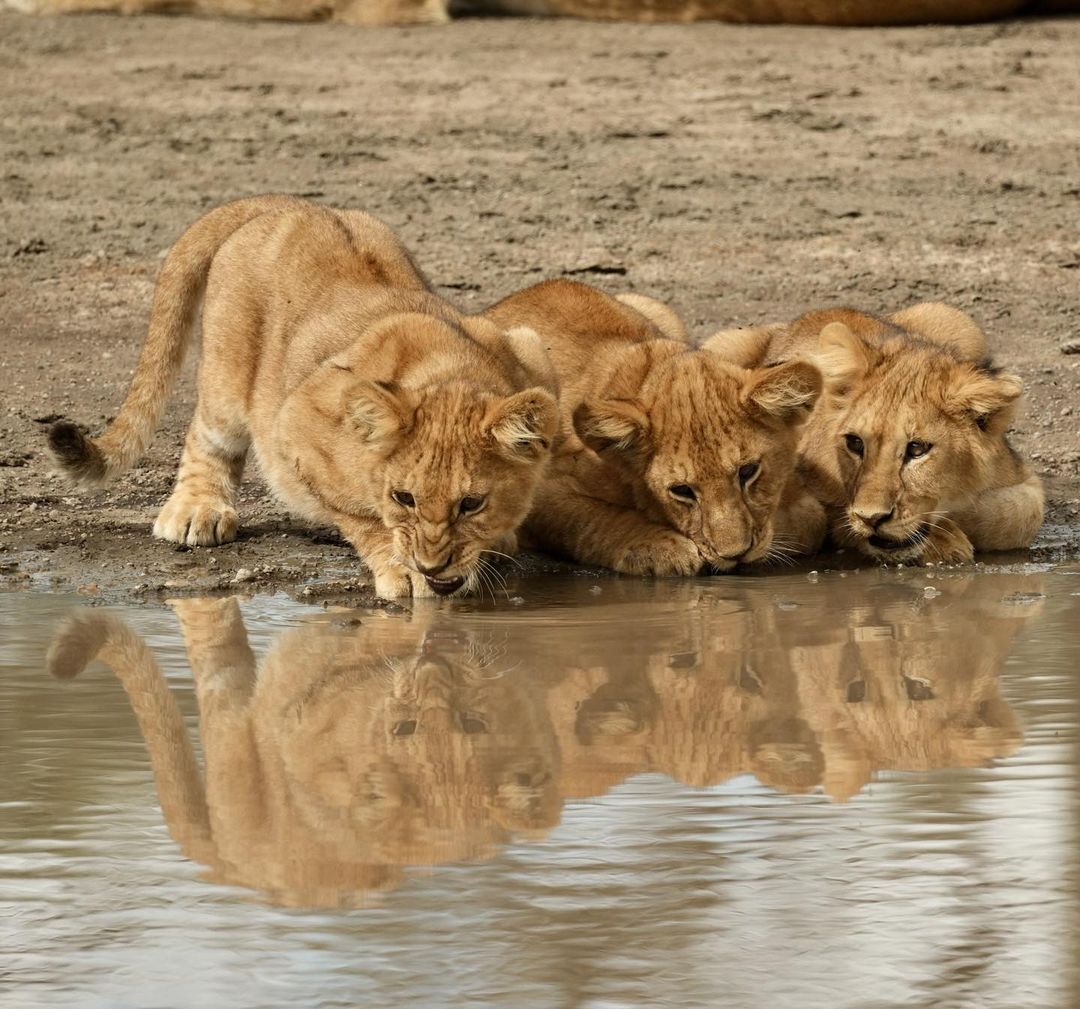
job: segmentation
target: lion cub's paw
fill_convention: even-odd
[[[930,530],[921,559],[925,562],[946,563],[968,563],[974,559],[974,548],[970,539],[957,525],[947,518],[937,519],[935,526]]]
[[[672,530],[658,530],[627,547],[617,559],[613,567],[620,573],[641,576],[694,576],[703,566],[703,558],[693,541]]]
[[[238,528],[238,516],[233,508],[221,502],[204,503],[190,498],[173,495],[161,509],[153,526],[153,537],[188,546],[214,546],[235,540]]]
[[[394,565],[374,572],[374,588],[376,595],[380,598],[390,600],[409,598],[412,594],[413,584],[408,570],[402,566]]]
[[[377,596],[384,599],[423,598],[435,597],[436,594],[424,577],[400,565],[393,565],[374,572],[375,573],[374,587]]]

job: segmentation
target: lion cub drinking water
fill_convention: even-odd
[[[374,573],[376,592],[383,597],[468,592],[481,580],[485,553],[510,549],[544,468],[558,421],[550,368],[536,334],[522,328],[504,334],[490,320],[462,315],[431,291],[409,255],[387,226],[365,213],[325,209],[291,197],[267,196],[229,203],[205,215],[172,247],[158,278],[147,340],[121,412],[101,437],[89,440],[73,423],[57,423],[48,436],[54,457],[66,475],[83,484],[96,485],[132,466],[144,452],[164,410],[202,301],[202,347],[195,418],[188,432],[175,489],[154,523],[154,536],[190,546],[220,544],[236,537],[235,499],[249,447],[254,449],[268,483],[289,508],[310,520],[336,524]]]
[[[846,309],[811,312],[790,324],[721,332],[706,345],[750,365],[803,358],[817,363],[826,377],[826,390],[804,432],[799,474],[831,512],[832,538],[878,560],[897,563],[971,561],[976,550],[1007,550],[1030,546],[1043,520],[1044,496],[1041,481],[1011,447],[1005,437],[1023,388],[1020,379],[990,366],[985,336],[969,316],[947,305],[926,303],[908,308],[885,319]]]
[[[621,301],[578,282],[554,280],[518,292],[484,313],[501,327],[525,325],[538,332],[559,376],[562,423],[559,448],[524,528],[537,544],[581,561],[636,575],[693,575],[702,570],[722,571],[769,556],[772,550],[813,552],[825,533],[824,509],[791,480],[800,429],[818,397],[822,378],[815,366],[800,360],[769,369],[746,370],[709,351],[693,349],[673,312],[653,300],[628,294]]]

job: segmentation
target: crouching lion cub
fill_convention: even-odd
[[[748,364],[804,358],[816,362],[826,377],[826,391],[805,430],[799,471],[818,498],[830,508],[833,540],[884,562],[969,562],[976,551],[1024,548],[1031,544],[1043,520],[1044,496],[1041,481],[1009,445],[1006,434],[1022,391],[1022,380],[991,365],[984,334],[969,316],[947,305],[926,302],[883,319],[844,308],[812,312],[787,325],[721,332],[708,345]]]
[[[800,360],[767,369],[746,370],[709,351],[692,348],[679,320],[665,305],[631,294],[618,300],[578,282],[554,280],[518,292],[484,313],[499,326],[527,326],[538,332],[560,380],[560,443],[526,524],[526,533],[539,545],[581,561],[636,575],[692,575],[702,571],[723,571],[782,552],[813,552],[824,536],[825,514],[818,502],[791,481],[800,429],[819,394],[822,379],[815,366]]]
[[[203,216],[171,249],[158,279],[145,347],[121,411],[103,435],[89,440],[74,423],[58,423],[49,434],[50,448],[62,471],[81,484],[96,485],[132,466],[144,452],[161,417],[202,302],[202,347],[195,418],[189,430],[174,491],[158,516],[153,535],[190,546],[220,544],[237,536],[235,498],[249,449],[253,448],[269,485],[289,508],[310,520],[335,524],[373,570],[376,592],[383,597],[464,593],[479,584],[488,553],[508,550],[529,508],[558,425],[551,371],[536,334],[521,328],[504,334],[489,320],[463,315],[433,293],[408,253],[387,226],[363,212],[325,209],[291,197],[267,196],[230,203]]]

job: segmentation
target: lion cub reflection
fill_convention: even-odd
[[[204,789],[183,723],[160,670],[145,644],[121,621],[95,612],[77,614],[52,646],[48,663],[55,676],[73,676],[96,654],[116,671],[130,697],[148,744],[162,806],[172,832],[190,856],[210,865],[212,879],[267,891],[276,903],[319,906],[363,903],[371,892],[392,888],[403,880],[405,867],[487,857],[515,834],[542,833],[558,821],[555,738],[526,676],[506,675],[502,651],[474,635],[374,615],[357,629],[311,624],[281,635],[257,667],[235,599],[175,601],[196,686],[205,769]]]

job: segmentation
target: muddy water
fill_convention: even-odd
[[[529,579],[496,604],[420,604],[413,613],[309,610],[280,599],[176,601],[169,609],[88,609],[74,596],[0,595],[0,1005],[5,1007],[374,1006],[626,1007],[1070,1009],[1080,1003],[1077,981],[1077,648],[1080,643],[1080,570],[1023,568],[976,574],[869,571],[652,585],[620,580]]]

